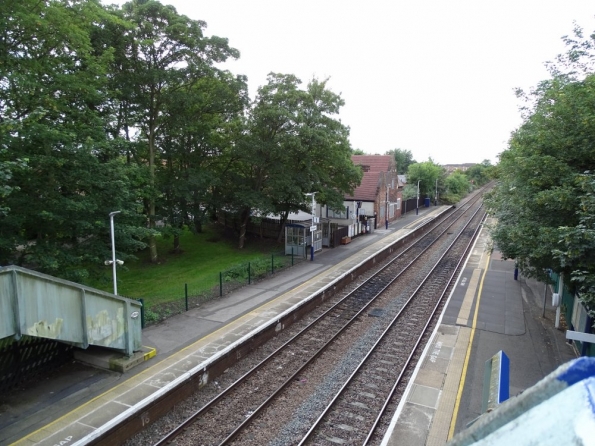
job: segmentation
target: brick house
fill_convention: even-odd
[[[397,173],[396,162],[392,156],[386,155],[352,155],[353,164],[362,166],[363,174],[362,182],[354,191],[352,195],[345,196],[344,203],[345,209],[341,212],[335,212],[329,209],[321,209],[322,216],[340,224],[352,227],[349,235],[359,235],[363,230],[365,221],[369,218],[375,218],[374,224],[378,228],[384,228],[387,222],[393,221],[401,216],[402,191],[403,185],[399,180]]]

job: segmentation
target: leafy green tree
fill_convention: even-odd
[[[592,179],[588,173],[595,169],[595,134],[591,124],[595,118],[595,75],[584,72],[586,56],[593,58],[593,47],[591,39],[577,46],[577,41],[566,39],[570,44],[568,53],[558,58],[560,62],[552,71],[553,78],[542,82],[531,93],[521,95],[527,101],[524,110],[524,124],[512,135],[508,150],[502,153],[498,169],[498,184],[485,202],[498,221],[491,234],[506,258],[515,258],[524,275],[545,279],[544,270],[550,268],[567,276],[583,295],[588,307],[595,308],[592,291],[593,273],[586,265],[590,262],[591,248],[590,234],[592,213]]]
[[[345,192],[352,191],[361,180],[362,172],[351,163],[351,148],[348,141],[348,129],[335,118],[344,100],[326,88],[326,81],[312,80],[305,89],[300,88],[301,81],[293,75],[270,73],[268,83],[260,88],[247,119],[245,133],[235,145],[232,157],[234,161],[229,177],[231,181],[226,189],[226,209],[235,211],[240,221],[239,248],[244,246],[246,226],[252,213],[257,212],[263,215],[271,213],[280,215],[283,224],[290,212],[308,209],[309,202],[304,193],[317,192],[317,202],[339,207]]]
[[[440,180],[443,174],[443,168],[429,159],[428,161],[420,163],[411,164],[408,169],[407,176],[407,182],[408,184],[417,186],[419,180],[419,187],[420,197],[434,197],[436,188],[436,182]]]
[[[240,53],[228,45],[227,39],[214,36],[208,37],[202,35],[206,24],[177,13],[174,7],[154,0],[134,0],[123,5],[119,16],[133,25],[122,27],[123,35],[115,37],[123,41],[118,54],[116,80],[130,95],[126,102],[126,118],[121,121],[127,133],[132,124],[141,130],[136,135],[136,152],[133,156],[137,162],[149,168],[149,192],[146,197],[145,204],[150,228],[155,229],[157,216],[156,203],[160,194],[156,182],[156,173],[163,148],[158,146],[158,142],[168,140],[168,136],[163,133],[167,127],[163,124],[167,117],[165,110],[167,104],[182,91],[187,91],[202,78],[211,76],[218,70],[215,66],[231,57],[238,58]],[[157,262],[158,255],[154,237],[149,239],[151,261]]]
[[[561,267],[571,271],[570,276],[572,282],[580,293],[581,299],[587,304],[591,317],[595,317],[595,174],[583,174],[576,179],[582,192],[580,204],[577,211],[579,220],[577,225],[572,227],[564,226],[558,228],[560,238],[559,243],[560,247],[553,250],[553,257],[560,261]]]
[[[158,141],[163,150],[162,158],[164,162],[158,172],[159,190],[163,191],[159,202],[174,238],[174,251],[180,251],[179,234],[185,224],[197,232],[202,232],[202,224],[206,217],[207,212],[214,212],[220,204],[216,193],[224,178],[232,142],[230,129],[237,125],[237,120],[247,104],[247,86],[244,78],[240,76],[236,77],[227,72],[217,72],[211,76],[202,78],[195,84],[172,95],[165,108],[165,115],[162,135]]]
[[[445,199],[451,203],[456,203],[468,193],[470,189],[470,183],[468,177],[464,174],[458,171],[456,171],[446,177],[445,182],[446,190],[446,194],[442,194],[443,199]]]
[[[471,167],[464,171],[464,175],[468,178],[468,181],[476,187],[482,186],[489,182],[493,173],[493,166],[489,160],[484,160],[481,164],[477,164]]]
[[[27,160],[22,160],[18,159],[10,161],[4,160],[8,151],[0,146],[0,199],[5,199],[14,190],[19,190],[18,185],[10,185],[9,182],[12,178],[12,171],[19,169],[25,169]],[[0,216],[6,215],[11,209],[0,204]]]
[[[121,163],[103,159],[100,155],[110,150],[105,137],[107,100],[106,76],[112,55],[111,48],[95,47],[91,36],[112,19],[96,1],[88,0],[43,2],[32,0],[7,0],[0,7],[0,141],[4,150],[0,157],[4,166],[27,160],[27,169],[12,169],[12,174],[4,180],[11,193],[3,198],[10,212],[0,217],[0,263],[16,263],[32,267],[48,273],[79,280],[88,275],[87,265],[109,258],[109,227],[108,214],[116,207],[125,213],[119,233],[120,247],[144,246],[137,238],[134,203],[129,194],[129,173]],[[126,220],[133,223],[131,227],[125,227]]]
[[[398,174],[405,174],[408,170],[410,165],[417,163],[413,158],[413,153],[409,150],[400,149],[396,148],[387,152],[386,155],[390,155],[394,157],[397,165],[397,170]]]
[[[349,129],[337,118],[344,103],[342,98],[327,88],[328,79],[323,81],[312,79],[308,84],[306,89],[307,95],[301,110],[302,120],[300,127],[300,139],[301,147],[292,157],[291,164],[295,165],[297,158],[299,169],[293,171],[293,183],[305,180],[306,186],[305,192],[309,188],[316,193],[316,201],[333,209],[342,209],[345,193],[351,193],[360,184],[363,174],[358,166],[354,166],[351,160],[351,149],[349,141]],[[277,203],[277,212],[304,210],[302,194],[297,202],[288,207],[289,201],[283,200]]]

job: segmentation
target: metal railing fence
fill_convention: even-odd
[[[235,265],[228,269],[220,272],[218,278],[213,278],[212,282],[217,284],[209,288],[194,289],[186,283],[180,283],[179,292],[168,296],[161,295],[145,296],[137,299],[143,303],[141,315],[143,328],[164,320],[174,315],[182,313],[198,307],[205,302],[221,298],[240,288],[260,281],[270,276],[306,260],[303,256],[291,255],[285,255],[284,251],[273,253],[267,258],[261,258]]]

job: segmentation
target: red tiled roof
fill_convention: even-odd
[[[360,165],[364,167],[364,174],[361,184],[354,191],[353,196],[345,196],[345,200],[371,201],[375,201],[381,181],[383,177],[383,173],[394,169],[394,158],[389,155],[352,155],[352,162],[356,165]]]
[[[369,166],[369,172],[386,172],[391,170],[391,164],[394,164],[394,158],[389,155],[352,155],[352,162],[356,165]]]
[[[382,174],[381,172],[368,172],[364,174],[361,184],[354,191],[353,196],[346,196],[345,199],[350,200],[375,201],[378,189],[379,183],[380,178]]]

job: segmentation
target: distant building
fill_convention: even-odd
[[[441,166],[447,171],[445,172],[449,173],[449,174],[457,170],[458,170],[463,172],[472,167],[478,164],[476,163],[464,163],[462,164],[446,164]]]
[[[403,184],[398,178],[395,158],[388,155],[352,155],[352,162],[362,167],[363,175],[361,184],[354,190],[353,194],[344,197],[344,209],[340,211],[334,211],[326,208],[322,208],[323,216],[337,223],[350,226],[350,235],[356,235],[365,228],[369,219],[374,218],[374,224],[379,227],[384,227],[387,220],[390,222],[400,217]]]

